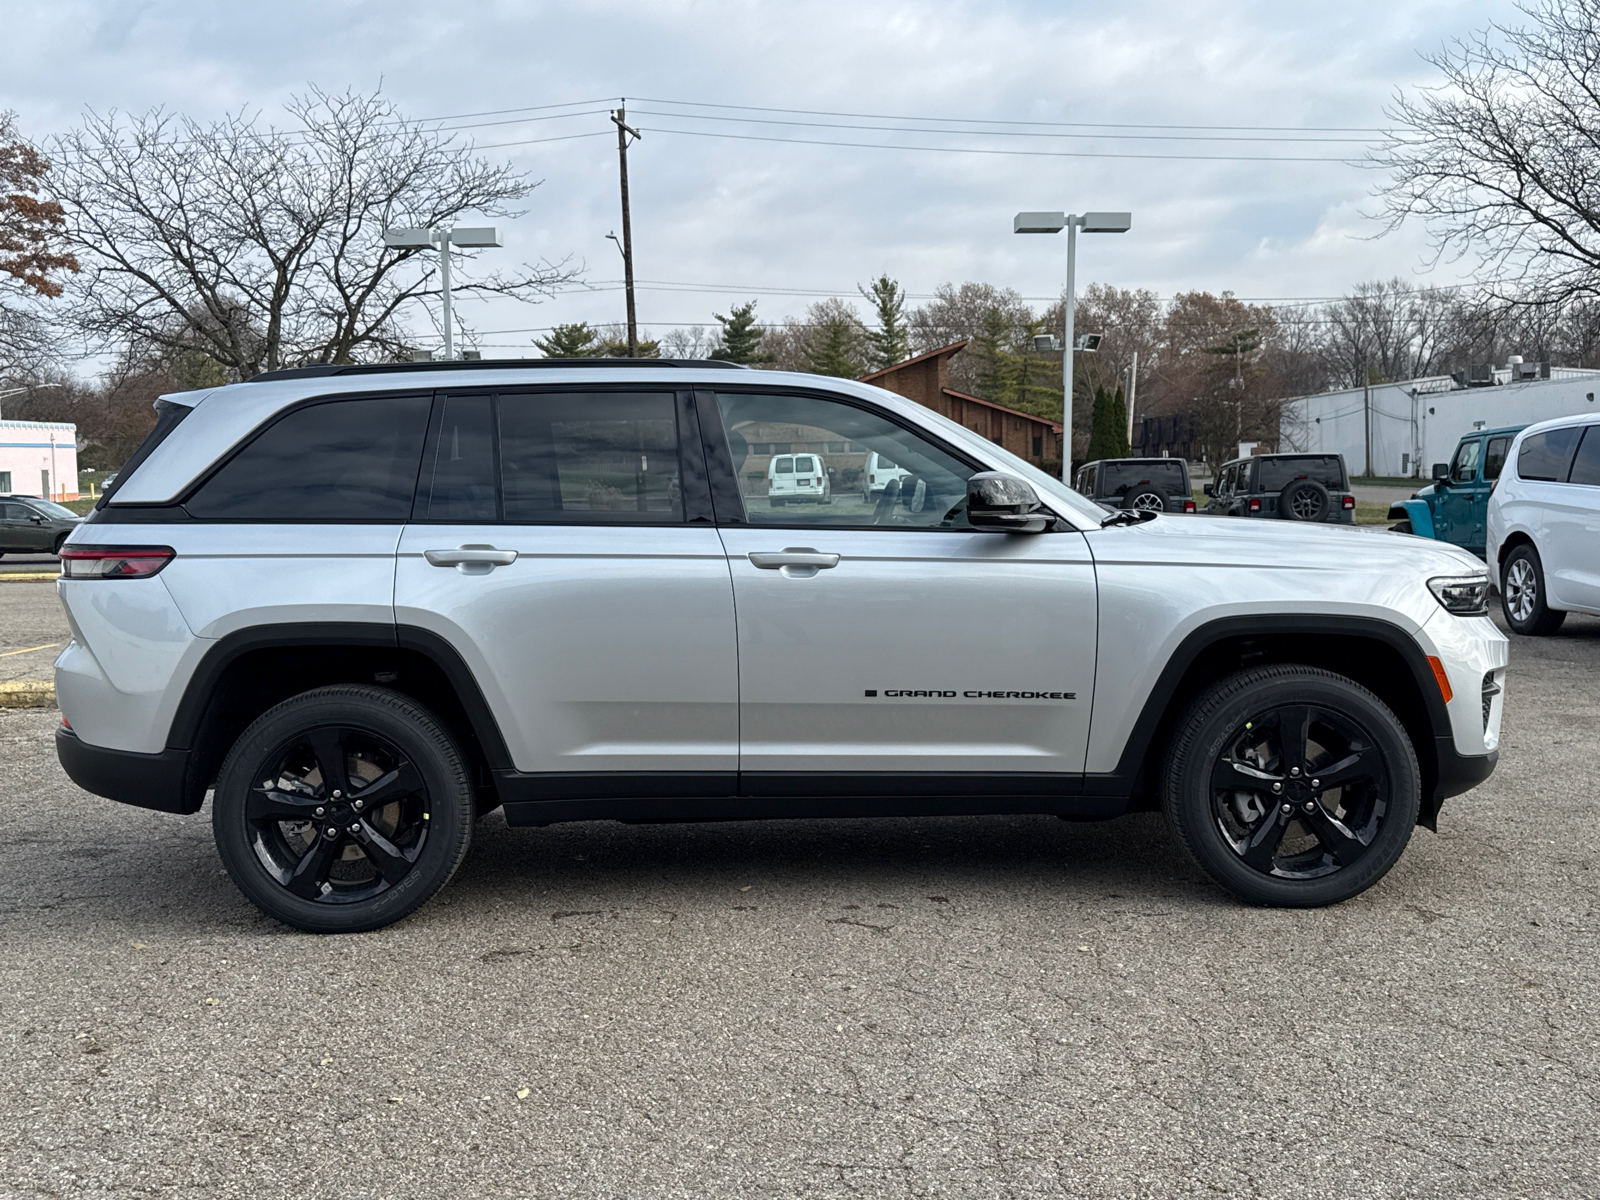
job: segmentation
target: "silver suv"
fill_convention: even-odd
[[[304,930],[370,930],[410,913],[446,883],[466,855],[475,818],[499,807],[513,826],[602,818],[625,821],[1034,812],[1078,820],[1160,808],[1201,868],[1247,901],[1296,907],[1337,902],[1370,887],[1397,860],[1417,823],[1433,826],[1442,801],[1487,778],[1496,761],[1507,642],[1485,615],[1485,566],[1453,546],[1340,527],[1107,512],[990,441],[906,399],[861,383],[716,365],[642,360],[615,364],[540,362],[306,368],[161,400],[157,428],[65,549],[61,592],[75,637],[56,663],[61,763],[85,789],[168,813],[197,813],[209,791],[220,856],[242,891],[266,912]],[[830,505],[772,506],[765,497],[772,457],[803,452],[845,473],[875,454],[898,465],[897,485],[876,493],[838,488]]]

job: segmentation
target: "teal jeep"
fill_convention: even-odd
[[[1433,483],[1417,491],[1412,498],[1392,504],[1388,514],[1392,530],[1450,542],[1484,557],[1486,538],[1486,511],[1490,492],[1504,464],[1512,440],[1525,425],[1475,431],[1461,438],[1450,463],[1433,465]]]

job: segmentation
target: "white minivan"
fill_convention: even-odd
[[[874,451],[868,454],[862,471],[861,486],[863,499],[870,503],[878,496],[882,494],[891,482],[907,478],[911,474],[888,458]]]
[[[1508,465],[1496,483],[1488,504],[1486,558],[1496,568],[1504,612],[1511,629],[1524,635],[1554,634],[1569,611],[1600,615],[1600,416],[1584,416],[1545,421],[1522,430],[1509,450]]]
[[[831,484],[824,460],[817,454],[799,453],[773,456],[768,468],[769,498],[772,507],[782,506],[790,501],[832,504]]]

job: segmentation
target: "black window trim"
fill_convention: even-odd
[[[1572,476],[1584,447],[1592,436],[1600,444],[1600,424],[1594,423],[1577,426],[1581,431],[1578,443],[1574,449],[1572,458],[1568,465],[1567,478],[1564,482],[1576,487],[1600,487],[1600,484],[1573,482]]]
[[[764,521],[750,522],[729,453],[716,392],[703,386],[696,388],[695,395],[702,418],[701,429],[712,477],[712,490],[719,526],[779,530],[820,531],[858,531],[971,535],[986,531],[925,526],[896,526],[796,523]],[[727,395],[753,395],[804,396],[839,403],[866,411],[932,444],[976,472],[991,470],[968,452],[949,443],[935,433],[909,423],[905,418],[861,397],[824,388],[777,384],[761,384],[741,378],[739,387],[723,389]],[[1054,525],[1044,532],[1080,532],[1065,519],[1058,517]]]
[[[546,527],[629,528],[658,529],[710,524],[713,520],[712,499],[706,487],[706,473],[693,403],[693,394],[681,384],[612,380],[590,383],[525,383],[436,389],[415,492],[411,518],[405,523],[418,525]],[[500,456],[499,407],[501,396],[613,393],[631,395],[650,393],[673,397],[683,520],[629,520],[626,512],[601,520],[576,512],[570,520],[509,521],[504,516],[504,495]],[[432,486],[430,451],[435,449],[445,399],[484,396],[490,397],[497,517],[491,521],[467,521],[421,517],[425,484]]]

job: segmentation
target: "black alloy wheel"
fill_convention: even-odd
[[[1291,482],[1279,493],[1278,512],[1281,517],[1294,520],[1312,522],[1325,520],[1331,510],[1332,504],[1330,493],[1326,487],[1315,479],[1302,479]]]
[[[1502,570],[1501,589],[1503,613],[1512,631],[1525,636],[1543,636],[1556,633],[1564,623],[1566,612],[1549,608],[1541,558],[1532,544],[1524,543],[1511,551]]]
[[[1175,834],[1203,870],[1241,898],[1261,905],[1304,907],[1341,902],[1373,885],[1394,865],[1408,842],[1420,808],[1420,772],[1412,743],[1398,719],[1373,693],[1348,679],[1317,668],[1283,665],[1241,672],[1214,685],[1190,706],[1178,727],[1163,786],[1164,807]]]
[[[1166,512],[1166,498],[1158,492],[1147,490],[1135,494],[1129,497],[1124,504],[1124,508],[1141,511]]]
[[[403,695],[378,688],[342,686],[317,689],[284,701],[255,721],[235,743],[219,775],[213,806],[214,833],[223,862],[240,889],[267,914],[296,927],[317,932],[352,932],[385,926],[411,913],[445,885],[467,853],[474,811],[473,794],[460,752],[435,717]]]

